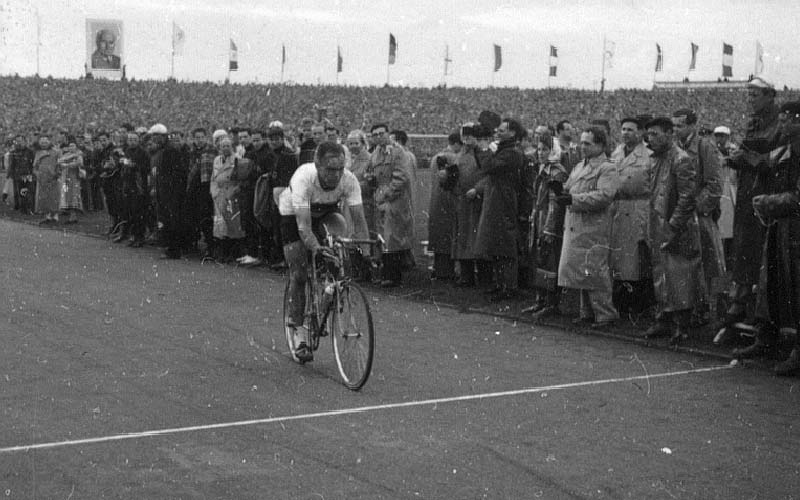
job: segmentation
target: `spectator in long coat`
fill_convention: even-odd
[[[381,285],[385,287],[398,286],[401,282],[403,270],[408,269],[413,263],[414,220],[411,190],[413,174],[408,156],[402,148],[389,145],[388,128],[385,124],[378,124],[373,126],[371,131],[377,145],[371,156],[371,164],[376,180],[375,200],[377,209],[377,227],[385,242],[384,252],[382,256],[384,273]]]
[[[561,254],[564,230],[565,206],[556,203],[556,191],[566,183],[568,176],[565,167],[559,163],[560,155],[553,153],[553,139],[549,132],[538,135],[538,142],[535,157],[541,159],[538,165],[533,187],[533,205],[531,211],[528,244],[536,276],[543,276],[542,280],[537,280],[536,300],[533,306],[526,308],[522,312],[532,312],[536,320],[560,313],[559,307],[561,291],[557,284],[557,272]],[[550,274],[545,281],[544,275],[545,272]]]
[[[212,258],[216,252],[216,242],[213,236],[213,223],[214,207],[210,192],[210,182],[214,159],[217,154],[216,148],[209,143],[208,133],[205,128],[199,127],[192,130],[193,143],[189,151],[189,172],[187,184],[187,223],[191,228],[191,238],[196,242],[201,235],[206,245],[202,256]]]
[[[695,161],[674,143],[673,125],[669,118],[661,117],[650,121],[646,127],[653,160],[650,186],[651,194],[649,236],[652,246],[653,278],[658,310],[655,323],[644,334],[644,338],[670,337],[670,342],[674,344],[686,339],[691,310],[701,297],[702,289],[701,281],[702,273],[700,239],[695,210],[696,202]]]
[[[458,287],[471,287],[477,284],[483,285],[488,283],[491,279],[491,265],[476,254],[475,243],[482,205],[482,199],[473,195],[477,192],[476,188],[481,178],[475,154],[476,150],[476,140],[474,126],[466,123],[461,129],[461,137],[464,145],[456,163],[457,174],[453,192],[456,198],[456,210],[455,232],[452,252],[453,258],[458,263],[459,271]]]
[[[701,260],[703,264],[704,287],[700,302],[694,308],[692,322],[695,327],[708,324],[713,279],[724,278],[726,274],[724,254],[717,224],[720,214],[720,200],[722,192],[722,183],[717,150],[708,139],[700,137],[696,130],[697,116],[692,109],[681,109],[674,112],[672,119],[678,145],[695,161],[696,181],[696,211],[701,240]]]
[[[564,193],[556,198],[557,203],[567,206],[564,227],[564,238],[558,273],[558,286],[580,290],[580,316],[573,322],[577,324],[591,324],[595,328],[605,328],[613,324],[618,318],[618,313],[612,302],[612,283],[609,265],[611,222],[611,206],[619,186],[619,176],[615,166],[607,157],[604,152],[607,147],[605,129],[593,126],[584,130],[580,140],[583,159],[572,171],[564,187]]]
[[[183,151],[167,143],[167,131],[165,126],[159,124],[152,126],[149,132],[156,142],[156,148],[151,156],[151,168],[156,171],[155,180],[155,188],[156,220],[161,233],[162,240],[166,247],[163,257],[169,259],[176,259],[181,257],[181,251],[185,237],[185,223],[184,215],[186,186],[188,175],[188,159]]]
[[[120,177],[122,193],[122,209],[124,216],[128,223],[125,229],[114,241],[123,241],[126,235],[132,237],[127,244],[135,248],[141,247],[144,243],[148,205],[148,175],[150,171],[150,157],[141,145],[138,134],[130,132],[126,141],[125,158],[121,167]]]
[[[350,152],[351,160],[349,167],[350,171],[355,175],[359,182],[361,190],[364,213],[370,233],[376,230],[375,223],[374,176],[370,169],[370,154],[368,150],[366,135],[363,131],[357,129],[350,132],[346,139],[347,150]],[[353,228],[352,222],[348,211],[348,216],[349,228]]]
[[[19,134],[14,137],[13,149],[10,151],[6,175],[12,180],[13,188],[13,193],[14,209],[26,214],[34,214],[34,201],[36,185],[33,170],[34,152],[26,146],[25,136]]]
[[[78,223],[78,213],[83,211],[83,206],[81,185],[81,181],[85,176],[83,153],[77,146],[76,141],[74,137],[67,137],[66,142],[66,146],[58,160],[61,172],[60,183],[59,210],[63,213],[68,213],[68,218],[66,223]]]
[[[728,160],[732,152],[738,148],[731,140],[731,130],[725,126],[719,126],[714,129],[714,138],[717,147],[722,184],[722,193],[720,199],[720,217],[718,221],[719,232],[723,243],[723,251],[726,261],[726,269],[731,270],[734,217],[734,213],[736,201],[736,193],[738,181],[737,172],[728,166]]]
[[[767,192],[753,198],[752,203],[760,222],[767,227],[757,297],[756,315],[758,328],[755,342],[750,347],[733,352],[738,358],[745,358],[774,353],[778,343],[780,328],[791,328],[800,331],[800,233],[800,102],[789,102],[780,107],[780,144],[769,156],[770,178],[765,188]],[[796,335],[792,351],[788,359],[776,365],[775,372],[779,375],[800,374],[800,336]]]
[[[292,177],[298,167],[298,155],[286,145],[286,138],[284,130],[277,126],[273,126],[267,132],[267,140],[275,156],[275,166],[271,176],[271,183],[273,195],[273,203],[271,207],[272,241],[270,260],[272,267],[276,269],[285,268],[283,253],[283,245],[280,228],[281,218],[277,205],[279,197],[283,190],[287,188]]]
[[[615,164],[620,178],[620,183],[612,210],[611,243],[610,267],[614,284],[614,303],[620,313],[639,313],[652,305],[654,301],[650,258],[651,250],[648,243],[648,229],[650,198],[650,178],[651,152],[643,142],[643,125],[638,118],[622,118],[621,123],[621,135],[622,143],[613,152],[611,158]]]
[[[46,216],[40,221],[41,225],[58,221],[60,186],[60,172],[58,164],[59,150],[51,143],[49,135],[41,134],[39,138],[39,148],[35,154],[33,164],[33,172],[36,177],[35,212]]]
[[[477,154],[479,171],[484,176],[481,182],[483,186],[479,191],[483,198],[482,210],[477,230],[475,253],[492,261],[494,268],[494,287],[491,291],[493,301],[504,300],[516,297],[518,293],[518,247],[519,241],[518,212],[518,191],[520,184],[520,176],[525,162],[524,155],[516,144],[525,132],[520,123],[513,119],[507,118],[502,120],[496,131],[497,151],[492,153],[490,149],[480,148]]]
[[[730,305],[726,313],[725,323],[729,325],[747,318],[748,307],[752,306],[753,299],[752,290],[759,278],[764,229],[754,214],[749,200],[760,194],[764,194],[764,188],[768,174],[768,156],[778,133],[778,107],[775,103],[776,92],[773,85],[759,76],[747,83],[748,103],[752,113],[746,130],[741,149],[731,155],[728,165],[737,171],[738,179],[736,198],[738,202],[734,211],[733,249],[734,253],[732,275],[733,283],[729,296]]]
[[[455,133],[448,136],[448,148],[434,155],[430,163],[431,180],[430,185],[431,192],[430,197],[428,228],[428,250],[434,254],[433,271],[432,277],[438,279],[451,279],[455,276],[454,263],[452,256],[453,239],[456,222],[455,217],[456,197],[453,191],[457,180],[457,161],[462,145],[460,134]]]
[[[230,261],[239,257],[241,240],[246,236],[241,221],[241,206],[239,198],[242,178],[240,179],[237,169],[239,163],[248,161],[237,157],[234,153],[232,142],[230,138],[226,137],[219,141],[220,154],[215,158],[210,183],[210,190],[214,205],[214,236],[219,242],[222,261]]]

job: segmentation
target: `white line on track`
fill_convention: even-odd
[[[315,413],[211,424],[163,429],[112,435],[91,438],[24,445],[0,448],[0,453],[8,453],[110,442],[190,432],[248,426],[344,415],[399,408],[422,406],[522,395],[574,388],[643,380],[672,377],[730,369],[734,365],[719,365],[705,368],[645,375],[578,382],[505,391],[432,399],[349,408]]]

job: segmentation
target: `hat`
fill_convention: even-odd
[[[747,84],[748,87],[753,87],[769,89],[774,89],[774,85],[763,77],[758,76],[750,80]]]
[[[713,130],[713,134],[718,134],[731,135],[731,132],[729,128],[725,126],[718,126]]]
[[[482,125],[484,125],[493,130],[499,126],[502,120],[500,116],[496,113],[488,110],[484,110],[479,114],[478,122]]]
[[[223,129],[219,129],[215,131],[214,131],[212,135],[212,142],[216,143],[216,142],[220,137],[227,136],[227,132]]]
[[[279,136],[283,137],[284,135],[284,131],[282,127],[276,126],[270,126],[268,130],[267,129],[266,137],[272,137]]]
[[[140,135],[146,134],[148,131],[148,129],[146,127],[142,126],[135,128],[135,133],[139,134]]]
[[[154,125],[149,129],[148,133],[151,134],[163,134],[163,135],[167,134],[167,128],[162,124],[159,123]]]
[[[283,129],[284,125],[283,124],[281,121],[276,120],[269,123],[268,128],[279,128]]]

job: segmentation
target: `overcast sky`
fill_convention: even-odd
[[[41,76],[76,77],[82,75],[87,52],[86,19],[117,19],[123,22],[123,59],[129,77],[163,79],[170,75],[172,23],[176,23],[186,34],[182,55],[175,57],[174,72],[177,79],[222,81],[228,76],[228,50],[231,37],[238,46],[239,70],[231,75],[231,81],[279,82],[281,78],[281,44],[286,44],[287,58],[284,80],[305,83],[336,83],[336,46],[342,47],[343,67],[337,82],[355,85],[383,85],[389,79],[393,85],[432,86],[446,81],[449,85],[543,87],[548,85],[549,45],[558,47],[558,76],[549,80],[552,86],[597,89],[601,78],[604,36],[613,57],[606,70],[607,88],[652,86],[653,80],[716,80],[721,74],[723,41],[734,46],[733,77],[744,80],[754,69],[756,40],[764,47],[765,74],[779,86],[800,87],[800,56],[796,34],[800,19],[800,2],[793,0],[591,0],[587,1],[483,0],[295,0],[291,1],[221,0],[0,0],[0,74],[33,75],[37,67],[37,11],[39,22],[39,69]],[[389,32],[393,33],[398,41],[397,64],[387,67]],[[664,72],[655,75],[656,42],[664,49]],[[493,43],[502,46],[503,63],[500,71],[494,72]],[[696,71],[689,72],[690,42],[699,45]],[[444,59],[447,45],[451,59],[449,76],[444,77]]]

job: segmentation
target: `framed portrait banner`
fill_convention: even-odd
[[[121,78],[124,62],[124,47],[123,24],[122,20],[106,19],[86,19],[86,71],[96,77],[115,78]]]

